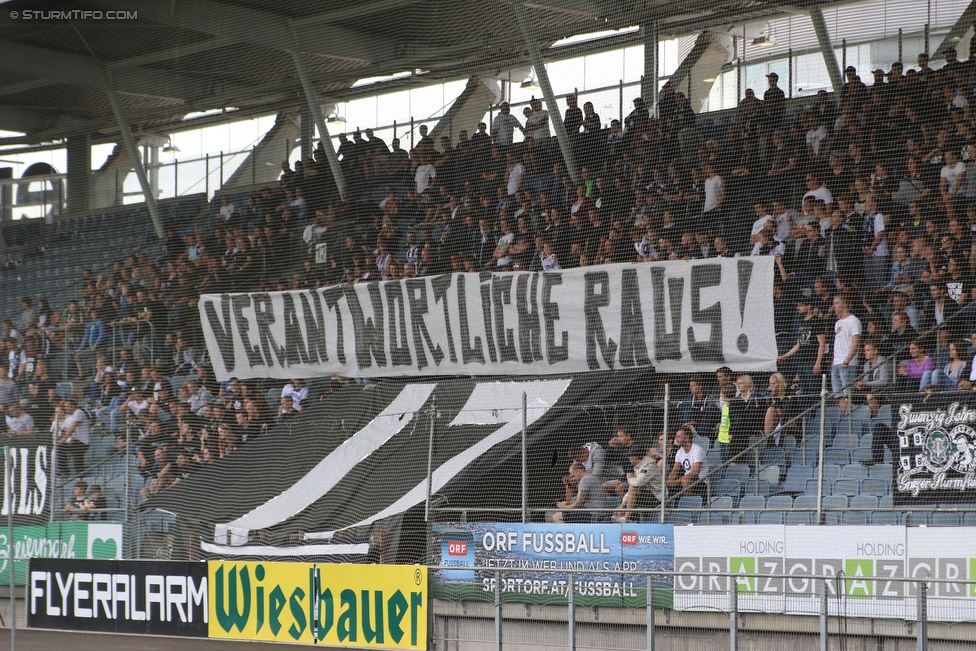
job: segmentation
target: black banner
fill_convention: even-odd
[[[35,559],[30,561],[27,585],[27,627],[101,632],[203,637],[208,635],[208,606],[207,563],[201,562],[64,560],[60,559]]]
[[[892,402],[892,438],[889,445],[892,449],[896,478],[894,489],[894,501],[900,504],[976,503],[976,395],[971,392],[951,392],[926,396],[921,394],[903,395]],[[873,437],[883,436],[883,430],[875,425]]]
[[[0,445],[7,451],[8,459],[7,464],[0,464],[0,474],[3,478],[3,500],[0,515],[5,517],[8,512],[8,505],[13,504],[15,525],[46,525],[50,520],[51,499],[54,499],[54,473],[53,444],[50,436],[0,436]],[[6,467],[10,467],[13,478],[13,492],[12,501],[10,493],[11,487],[6,475]],[[55,505],[55,510],[60,509],[64,505]]]

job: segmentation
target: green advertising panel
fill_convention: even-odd
[[[16,585],[25,585],[28,558],[98,559],[122,559],[123,524],[114,522],[56,522],[41,526],[19,526],[14,528],[14,570]],[[3,527],[0,531],[0,585],[9,585],[8,546],[8,531]]]

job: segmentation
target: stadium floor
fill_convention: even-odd
[[[56,649],[71,649],[71,651],[127,651],[135,649],[142,651],[229,651],[233,649],[244,649],[258,651],[266,649],[293,649],[306,648],[310,645],[298,645],[242,641],[238,640],[217,640],[186,638],[171,638],[152,636],[118,635],[40,630],[17,630],[17,651],[50,651]],[[0,629],[0,651],[9,651],[11,647],[9,629]],[[315,648],[326,650],[330,648],[319,646]]]

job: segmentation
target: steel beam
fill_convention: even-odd
[[[809,12],[818,41],[824,61],[835,95],[840,98],[843,88],[843,79],[840,68],[830,41],[829,35],[822,11],[818,8],[811,8]]]
[[[106,93],[120,129],[125,148],[130,158],[144,196],[156,233],[160,240],[165,240],[165,231],[156,201],[140,155],[123,110],[114,89],[107,89]]]
[[[651,111],[652,117],[657,115],[658,88],[659,84],[659,29],[657,21],[640,25],[640,30],[644,47],[644,74],[642,79],[641,92],[642,98]]]
[[[346,188],[346,182],[331,139],[318,97],[301,52],[296,48],[291,53],[296,70],[302,85],[305,98],[313,119],[319,131],[319,136],[337,188],[340,193]],[[295,40],[297,47],[297,36]]]
[[[556,136],[568,172],[574,184],[578,184],[580,180],[572,148],[551,85],[538,44],[533,33],[531,24],[528,18],[524,0],[515,0],[512,5],[531,61],[535,70],[546,104],[549,110],[549,118]]]

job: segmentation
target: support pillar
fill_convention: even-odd
[[[538,44],[534,36],[528,17],[524,0],[514,0],[513,7],[531,62],[535,70],[549,114],[549,118],[556,136],[568,172],[574,184],[579,184],[580,178],[573,152],[551,85]]]
[[[640,28],[644,46],[644,74],[642,78],[641,95],[645,103],[650,109],[652,116],[658,116],[657,107],[659,83],[659,29],[657,21],[647,24],[643,24]]]
[[[840,68],[830,41],[829,35],[822,11],[818,8],[812,8],[809,12],[827,70],[835,95],[839,98],[843,88],[843,80]]]
[[[90,135],[71,135],[67,139],[66,151],[67,155],[67,194],[66,211],[70,213],[83,212],[89,210],[89,186],[91,174],[91,152]]]
[[[300,120],[300,156],[302,161],[312,160],[314,135],[314,119],[310,110],[308,101],[301,107]]]
[[[160,240],[165,239],[165,229],[156,203],[156,199],[148,178],[139,152],[120,103],[114,90],[106,91],[111,106],[119,126],[124,145],[138,179],[156,233]]]
[[[320,141],[324,149],[327,160],[337,188],[340,193],[347,187],[341,167],[337,157],[317,95],[301,53],[298,47],[297,35],[295,38],[295,47],[291,53],[296,70],[302,85],[306,103],[319,132]]]

